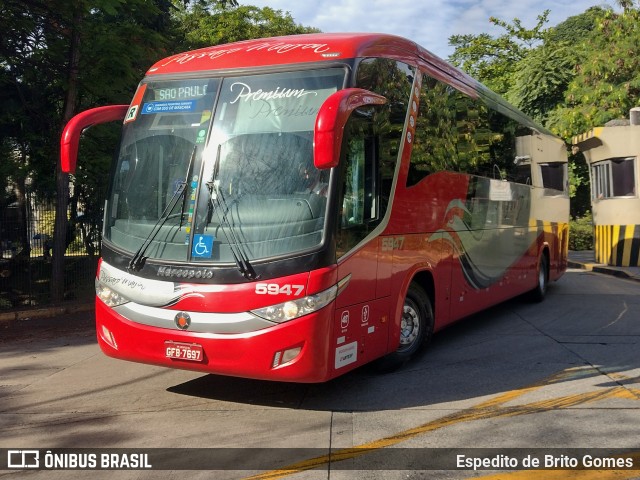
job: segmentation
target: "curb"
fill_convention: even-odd
[[[640,281],[640,276],[633,274],[623,270],[612,267],[603,266],[602,264],[590,263],[586,263],[569,260],[567,264],[569,268],[578,268],[587,271],[592,271],[596,273],[606,274],[620,278],[632,280],[636,281]]]
[[[93,310],[95,305],[92,301],[91,303],[80,303],[42,308],[5,312],[0,314],[0,323],[52,317],[59,315],[86,312]]]

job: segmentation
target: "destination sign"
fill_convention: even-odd
[[[154,92],[155,100],[160,101],[194,99],[196,99],[206,95],[208,82],[204,83],[162,88],[155,88]]]

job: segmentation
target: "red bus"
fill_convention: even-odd
[[[74,172],[81,130],[93,124],[123,120],[122,139],[110,178],[104,214],[102,256],[96,278],[97,341],[107,355],[125,360],[232,376],[295,382],[323,382],[378,358],[388,366],[402,365],[426,344],[434,332],[470,314],[526,292],[541,300],[549,282],[558,279],[566,269],[568,216],[566,145],[474,80],[409,40],[383,34],[316,34],[245,41],[178,54],[159,61],[149,69],[129,105],[104,106],[78,114],[66,127],[61,142],[63,171]]]

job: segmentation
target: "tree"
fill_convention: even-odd
[[[310,27],[306,27],[296,24],[290,14],[267,7],[261,8],[253,6],[228,6],[215,1],[207,0],[188,5],[177,13],[178,28],[181,33],[181,50],[188,50],[226,43],[257,38],[304,33],[318,32],[319,30]]]
[[[546,123],[548,113],[564,101],[564,94],[569,83],[574,78],[574,56],[572,47],[564,43],[554,44],[545,44],[531,50],[523,59],[518,62],[516,70],[510,78],[510,85],[506,94],[506,98],[524,112],[540,123]]]
[[[510,86],[506,95],[508,100],[537,121],[550,127],[548,117],[551,112],[563,103],[566,90],[576,74],[575,64],[581,61],[585,52],[578,46],[588,38],[596,28],[597,22],[607,11],[599,7],[592,7],[582,14],[571,17],[558,25],[542,32],[543,43],[529,50],[517,64]]]
[[[460,67],[472,76],[484,83],[492,90],[497,93],[503,95],[508,91],[518,64],[533,47],[541,43],[544,38],[544,26],[548,20],[549,11],[547,10],[537,17],[537,23],[532,29],[528,29],[523,26],[520,20],[515,17],[511,24],[491,16],[490,22],[504,29],[507,32],[495,38],[485,33],[477,35],[454,35],[449,38],[449,44],[456,49],[449,60],[455,65]]]
[[[157,2],[141,0],[132,1],[116,0],[85,0],[72,3],[64,20],[68,21],[66,31],[62,31],[61,39],[67,47],[67,60],[66,85],[62,114],[62,125],[66,124],[86,101],[89,107],[96,103],[113,103],[118,98],[128,98],[128,93],[142,73],[141,65],[150,63],[150,57],[156,57],[165,42],[161,30],[167,26],[170,15],[171,4],[162,0]],[[70,230],[67,215],[67,204],[69,197],[69,179],[56,162],[56,217],[54,233],[52,280],[52,301],[57,302],[62,300],[64,293],[64,262],[63,257],[70,240]],[[85,46],[85,39],[91,42]],[[105,78],[110,82],[105,85]]]
[[[614,119],[627,116],[630,108],[638,105],[640,96],[640,32],[638,28],[640,21],[640,9],[633,7],[634,1],[623,2],[624,11],[619,14],[609,10],[598,20],[597,27],[579,46],[579,62],[575,65],[576,75],[568,85],[564,98],[564,104],[553,111],[551,121],[554,129],[567,139]]]
[[[69,241],[67,209],[69,198],[69,177],[59,170],[59,140],[62,127],[76,111],[101,103],[112,103],[128,101],[129,94],[149,64],[163,54],[164,37],[159,29],[167,25],[172,4],[164,0],[79,0],[71,3],[61,0],[31,0],[25,1],[5,0],[0,7],[0,24],[3,34],[0,44],[0,80],[3,86],[2,95],[18,99],[0,114],[0,128],[2,132],[2,147],[10,153],[11,171],[9,177],[14,184],[19,200],[26,177],[32,179],[33,187],[40,198],[57,198],[51,299],[56,303],[63,299],[64,287],[63,256]]]
[[[22,247],[22,254],[29,255],[30,243],[27,232],[26,217],[26,188],[27,178],[38,180],[38,160],[46,153],[50,138],[46,135],[51,126],[49,113],[55,106],[51,93],[50,84],[44,75],[40,74],[40,68],[46,66],[39,46],[47,36],[47,23],[43,12],[44,6],[39,2],[19,2],[8,0],[0,5],[0,30],[4,33],[0,37],[0,100],[3,107],[0,113],[0,149],[6,153],[3,157],[2,177],[12,189],[19,213],[19,242]],[[52,191],[43,189],[44,197]]]
[[[640,33],[637,28],[640,21],[640,11],[632,1],[621,1],[622,13],[618,14],[611,10],[597,11],[590,9],[585,14],[594,14],[594,27],[584,34],[576,48],[575,76],[568,85],[564,94],[564,101],[548,114],[549,127],[568,140],[594,127],[603,125],[611,119],[627,118],[630,108],[640,104]],[[586,187],[588,175],[587,166],[580,153],[580,159],[571,158],[575,165],[574,179],[584,179],[583,185],[578,185],[572,206],[572,212],[577,215],[589,209],[589,193]]]
[[[583,13],[568,18],[554,27],[550,28],[545,34],[545,43],[550,44],[567,44],[575,46],[590,36],[597,28],[598,22],[610,9],[597,6],[589,8]]]

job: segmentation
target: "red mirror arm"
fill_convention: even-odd
[[[100,107],[87,110],[76,115],[68,122],[63,131],[60,146],[60,158],[62,171],[66,173],[75,173],[80,137],[83,131],[90,126],[113,121],[123,120],[129,107],[128,105],[113,105]]]

